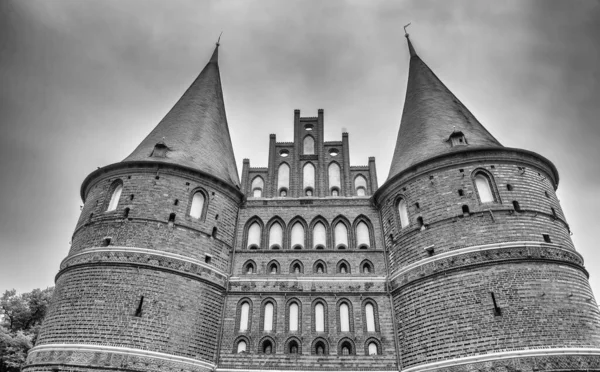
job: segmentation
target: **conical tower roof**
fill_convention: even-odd
[[[407,34],[407,38],[410,55],[410,67],[405,102],[399,131],[388,179],[418,163],[436,156],[477,147],[503,147],[440,80],[416,53]],[[449,137],[454,134],[462,134],[466,140],[466,145],[453,147]]]
[[[240,184],[225,111],[218,61],[218,43],[211,58],[200,74],[174,106],[152,131],[124,161],[157,161],[185,166],[205,172],[235,186]]]

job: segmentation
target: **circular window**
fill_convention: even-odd
[[[279,153],[281,157],[285,157],[289,156],[289,152],[288,150],[282,149]]]
[[[329,154],[332,156],[337,156],[339,154],[339,150],[334,148],[333,148],[329,150]]]
[[[305,124],[304,129],[307,131],[312,131],[314,129],[314,125],[312,124]]]

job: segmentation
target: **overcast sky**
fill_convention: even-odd
[[[60,261],[65,258],[80,209],[79,186],[92,170],[124,159],[163,117],[206,64],[221,30],[220,64],[227,114],[239,169],[243,158],[250,158],[252,166],[266,166],[269,134],[276,133],[278,141],[292,141],[293,109],[302,109],[302,116],[316,116],[318,107],[325,110],[326,140],[340,140],[343,129],[349,132],[352,165],[366,165],[368,156],[375,156],[380,185],[386,180],[402,111],[408,68],[408,55],[402,25],[412,21],[409,32],[419,55],[503,145],[533,150],[552,160],[561,174],[558,196],[572,229],[575,246],[584,257],[595,294],[600,295],[600,248],[595,234],[600,230],[600,3],[596,1],[279,1],[127,1],[34,0],[14,2],[0,0],[0,239],[0,292],[14,287],[20,292],[53,285]]]

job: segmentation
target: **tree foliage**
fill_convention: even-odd
[[[48,307],[54,288],[53,287],[42,290],[36,289],[27,293],[19,294],[14,290],[7,290],[0,298],[0,372],[15,372],[20,371],[21,367],[25,361],[28,351],[35,343],[42,323],[47,311]]]

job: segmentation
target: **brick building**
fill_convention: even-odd
[[[218,62],[218,45],[203,71],[161,122],[124,161],[95,170],[84,180],[80,194],[85,203],[73,236],[71,250],[57,273],[55,294],[36,346],[29,353],[25,371],[282,371],[580,371],[600,370],[600,316],[582,259],[573,246],[568,226],[555,193],[559,179],[554,164],[534,152],[502,146],[419,58],[407,37],[410,56],[408,87],[398,138],[388,179],[378,188],[374,157],[364,166],[351,166],[347,132],[337,141],[324,141],[324,110],[315,117],[302,117],[299,110],[294,111],[293,142],[279,142],[271,134],[267,168],[253,168],[245,158],[239,180],[224,107]]]

